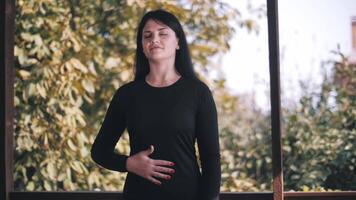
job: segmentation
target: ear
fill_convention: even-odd
[[[177,37],[177,45],[176,50],[179,50],[180,49],[179,44],[179,39]]]

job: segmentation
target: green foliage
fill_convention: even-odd
[[[266,116],[260,109],[252,107],[254,99],[250,96],[231,97],[222,84],[221,88],[217,87],[214,92],[216,102],[218,106],[219,119],[222,171],[222,184],[221,191],[243,192],[250,191],[248,192],[266,191],[271,190],[272,173],[271,144],[270,120],[268,115]]]
[[[333,67],[329,75],[325,72],[324,79],[319,92],[307,93],[301,98],[297,108],[286,112],[285,133],[283,140],[285,186],[287,190],[299,190],[305,188],[314,188],[322,186],[327,189],[356,190],[356,184],[356,95],[356,66],[347,63],[347,59],[342,53],[336,52],[340,57],[340,61],[332,61]]]
[[[135,30],[141,16],[148,10],[159,8],[167,9],[178,16],[189,36],[190,48],[197,71],[201,73],[209,69],[209,58],[229,49],[228,42],[234,32],[231,21],[241,25],[246,23],[235,10],[217,0],[201,1],[193,1],[188,5],[181,5],[184,1],[132,1],[91,0],[85,1],[73,0],[65,1],[17,0],[16,4],[15,65],[16,70],[15,85],[15,151],[14,178],[16,190],[55,190],[59,191],[76,190],[121,190],[124,182],[125,174],[117,173],[100,168],[91,161],[89,151],[103,118],[110,99],[116,88],[133,79],[133,61],[135,46]],[[116,148],[122,153],[129,154],[128,138],[126,133]]]

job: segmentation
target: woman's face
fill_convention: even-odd
[[[174,31],[163,23],[159,23],[151,19],[146,22],[146,23],[143,29],[142,37],[142,41],[143,51],[146,57],[150,61],[162,61],[168,59],[175,59],[176,50],[179,48],[178,39]]]

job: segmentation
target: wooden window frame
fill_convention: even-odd
[[[94,192],[90,191],[84,192],[15,192],[13,185],[13,153],[14,97],[14,60],[15,0],[5,0],[0,2],[0,42],[1,46],[0,53],[0,66],[1,70],[0,89],[1,96],[0,107],[0,126],[1,130],[0,134],[0,162],[1,166],[0,199],[9,200],[34,200],[47,199],[66,200],[70,199],[83,200],[99,199],[106,200],[122,200],[122,192]],[[259,192],[255,193],[247,192],[237,193],[233,192],[229,193],[221,193],[220,198],[222,200],[244,199],[253,200],[316,200],[320,199],[331,200],[336,200],[340,199],[347,200],[356,199],[356,192],[283,192],[283,172],[281,142],[281,120],[280,97],[279,49],[278,20],[278,0],[267,0],[268,33],[269,47],[270,93],[271,103],[272,148],[273,182],[273,192]]]

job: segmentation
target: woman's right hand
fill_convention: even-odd
[[[126,163],[126,167],[128,171],[136,174],[142,177],[147,179],[155,184],[160,185],[161,185],[161,182],[155,178],[162,178],[167,180],[171,179],[171,176],[167,174],[171,174],[175,172],[174,169],[170,168],[170,167],[174,166],[174,163],[169,161],[163,160],[158,160],[152,159],[148,156],[153,153],[154,149],[155,148],[151,145],[149,146],[151,147],[146,150],[140,152],[129,157],[128,158]]]

